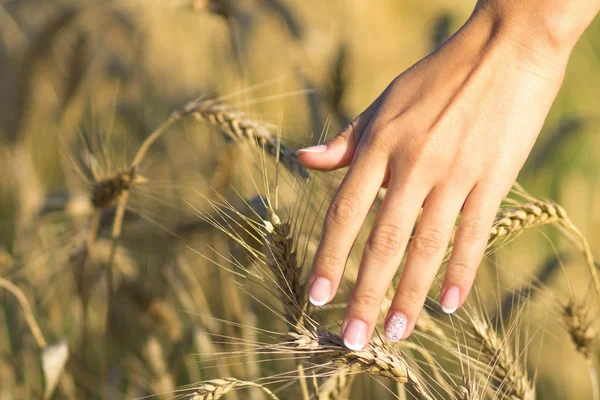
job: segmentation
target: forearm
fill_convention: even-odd
[[[481,13],[494,20],[497,25],[502,27],[503,33],[510,35],[526,44],[545,47],[553,51],[570,53],[575,44],[600,11],[600,0],[479,0],[474,14]]]

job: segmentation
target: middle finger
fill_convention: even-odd
[[[372,334],[383,299],[391,281],[400,263],[414,224],[428,189],[425,185],[395,176],[392,177],[389,188],[365,247],[356,283],[346,310],[344,322],[342,326],[342,334],[346,347],[355,350],[361,349],[368,341]]]

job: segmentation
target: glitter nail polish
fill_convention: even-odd
[[[392,342],[396,342],[401,339],[406,329],[407,325],[407,318],[403,313],[395,312],[388,319],[385,329],[385,335],[387,339]]]

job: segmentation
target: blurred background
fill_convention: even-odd
[[[262,327],[278,324],[272,315],[248,301],[229,274],[211,263],[224,261],[216,253],[243,258],[235,244],[198,215],[213,212],[209,200],[218,197],[243,210],[245,200],[265,191],[260,155],[224,140],[206,125],[185,119],[160,137],[140,165],[139,172],[149,182],[132,192],[115,256],[115,309],[108,314],[103,266],[111,256],[111,222],[114,206],[103,211],[94,252],[83,255],[93,208],[89,195],[92,183],[127,167],[143,140],[174,111],[198,96],[234,105],[253,118],[277,124],[284,143],[295,149],[336,133],[371,103],[395,76],[441,45],[469,16],[475,1],[257,0],[129,0],[104,2],[76,1],[1,0],[0,9],[0,275],[20,289],[29,302],[44,341],[32,334],[21,303],[7,290],[0,290],[0,399],[126,399],[154,395],[160,398],[175,398],[174,389],[207,379],[230,375],[249,380],[277,372],[277,365],[239,359],[237,363],[196,356],[225,350],[214,335],[239,337],[250,333],[230,325],[223,325],[206,316]],[[518,181],[536,197],[552,199],[563,206],[588,240],[597,259],[600,255],[600,22],[597,18],[573,51],[564,84],[539,139]],[[592,398],[586,361],[576,353],[544,299],[550,296],[566,302],[572,292],[584,302],[589,296],[589,279],[580,255],[552,230],[528,232],[495,254],[482,273],[481,300],[493,315],[502,296],[540,279],[544,290],[530,295],[528,321],[539,321],[550,334],[527,348],[524,357],[542,399]],[[394,398],[371,379],[357,381],[352,398]],[[292,209],[298,194],[297,181],[282,178],[281,203]],[[324,188],[316,203],[326,201],[331,191],[326,173],[320,178]],[[260,392],[240,393],[230,398],[261,398]],[[298,398],[290,388],[282,398]],[[315,207],[313,221],[323,218]],[[53,378],[51,370],[65,371]],[[101,366],[109,358],[108,372]]]

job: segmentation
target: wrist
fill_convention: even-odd
[[[600,10],[600,0],[478,0],[472,18],[484,18],[495,28],[495,33],[517,44],[523,51],[551,58],[559,62],[566,62],[577,41],[593,20]]]

